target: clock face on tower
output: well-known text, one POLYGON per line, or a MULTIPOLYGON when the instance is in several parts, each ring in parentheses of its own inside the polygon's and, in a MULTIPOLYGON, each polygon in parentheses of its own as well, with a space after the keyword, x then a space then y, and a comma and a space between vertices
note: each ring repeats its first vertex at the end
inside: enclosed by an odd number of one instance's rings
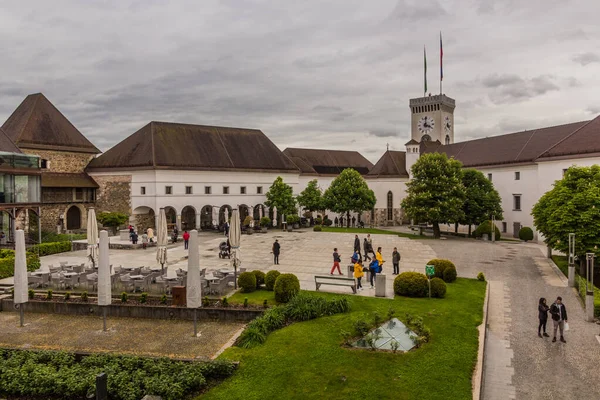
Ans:
POLYGON ((450 133, 451 132, 452 124, 449 116, 446 116, 444 119, 444 128, 446 133, 450 133))
POLYGON ((435 123, 433 118, 428 116, 425 116, 420 119, 419 120, 417 125, 418 129, 421 133, 427 134, 431 132, 433 130, 435 123))

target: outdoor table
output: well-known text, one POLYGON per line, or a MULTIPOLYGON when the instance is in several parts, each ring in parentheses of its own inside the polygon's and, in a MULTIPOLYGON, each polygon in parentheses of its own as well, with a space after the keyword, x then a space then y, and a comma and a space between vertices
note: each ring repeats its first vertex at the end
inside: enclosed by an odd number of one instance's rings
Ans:
POLYGON ((205 275, 204 279, 208 281, 209 283, 212 282, 217 282, 221 279, 217 277, 216 277, 211 273, 206 275, 205 275))
POLYGON ((179 277, 167 277, 166 275, 162 277, 164 278, 162 279, 169 281, 176 281, 180 279, 179 277))
POLYGON ((235 272, 234 269, 224 268, 223 269, 219 269, 218 272, 225 275, 232 274, 235 272))
POLYGON ((70 277, 79 275, 79 273, 75 272, 64 272, 61 274, 65 277, 70 277))
POLYGON ((129 271, 134 270, 138 268, 144 268, 141 266, 131 266, 129 267, 122 267, 122 269, 127 270, 129 271))
POLYGON ((130 278, 134 280, 140 280, 144 279, 144 276, 142 275, 131 275, 130 278))
POLYGON ((38 276, 42 276, 44 274, 48 274, 51 272, 47 271, 34 271, 30 273, 32 274, 30 275, 38 276))
POLYGON ((150 267, 150 270, 154 272, 160 271, 163 269, 159 266, 153 266, 155 267, 150 267))

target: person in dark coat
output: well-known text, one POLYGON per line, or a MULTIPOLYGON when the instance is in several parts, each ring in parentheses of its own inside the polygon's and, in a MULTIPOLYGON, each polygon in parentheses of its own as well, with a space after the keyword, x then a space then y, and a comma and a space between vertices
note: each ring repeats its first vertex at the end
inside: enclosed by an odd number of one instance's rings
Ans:
POLYGON ((352 227, 355 227, 356 219, 354 215, 351 220, 352 222, 352 227))
POLYGON ((272 247, 272 252, 274 256, 274 264, 278 265, 279 264, 280 246, 277 239, 276 239, 272 247))
POLYGON ((138 234, 134 231, 131 235, 132 242, 134 245, 137 244, 138 240, 138 234))
POLYGON ((369 248, 369 244, 367 240, 367 238, 364 238, 363 244, 364 254, 364 259, 365 261, 369 261, 372 259, 368 256, 369 248))
POLYGON ((353 248, 354 252, 358 253, 359 257, 363 258, 361 256, 360 249, 361 251, 360 240, 358 236, 359 235, 355 235, 354 246, 353 248))
POLYGON ((337 215, 334 220, 334 226, 337 227, 338 227, 339 221, 337 215))
POLYGON ((548 316, 549 307, 547 306, 545 298, 541 298, 540 297, 538 306, 539 316, 538 336, 541 337, 545 336, 545 337, 549 337, 549 336, 546 332, 546 327, 548 316), (541 331, 543 327, 543 336, 541 332, 541 331))
POLYGON ((568 322, 568 320, 566 308, 562 302, 562 297, 558 296, 556 300, 551 306, 549 311, 552 315, 553 322, 554 326, 554 333, 552 342, 556 342, 556 337, 557 329, 561 328, 560 329, 560 341, 566 344, 566 340, 564 338, 564 324, 568 322))
POLYGON ((393 271, 393 275, 398 275, 399 273, 399 265, 401 258, 401 256, 396 247, 395 246, 392 255, 393 271))

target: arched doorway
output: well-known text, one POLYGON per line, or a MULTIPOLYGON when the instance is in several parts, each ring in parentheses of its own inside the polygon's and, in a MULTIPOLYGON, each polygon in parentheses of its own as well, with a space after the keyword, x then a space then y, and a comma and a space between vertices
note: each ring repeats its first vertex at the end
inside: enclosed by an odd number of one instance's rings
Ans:
POLYGON ((261 217, 267 216, 269 216, 265 214, 265 209, 264 205, 260 204, 257 205, 253 207, 253 219, 259 221, 261 217), (261 212, 262 210, 262 214, 261 212))
POLYGON ((76 206, 72 206, 67 210, 66 217, 66 224, 67 230, 74 230, 81 229, 81 210, 76 206))
POLYGON ((247 205, 241 204, 243 205, 239 205, 240 222, 243 224, 244 221, 249 214, 249 208, 247 205))
POLYGON ((220 207, 219 214, 219 226, 223 225, 227 221, 228 221, 231 215, 232 211, 232 207, 228 205, 224 205, 220 207))
POLYGON ((392 221, 393 219, 393 195, 391 191, 388 191, 387 196, 387 219, 388 221, 392 221))
POLYGON ((214 228, 213 227, 213 207, 209 205, 205 205, 207 206, 202 207, 200 215, 200 227, 202 230, 206 230, 214 228))
POLYGON ((170 230, 176 227, 177 219, 177 215, 176 210, 172 207, 165 207, 165 213, 167 225, 167 229, 170 230))
POLYGON ((182 209, 181 217, 182 221, 182 230, 191 230, 196 229, 196 211, 194 207, 190 206, 187 206, 182 209))
POLYGON ((155 213, 153 209, 149 207, 144 206, 140 206, 133 210, 134 222, 136 228, 139 232, 146 232, 148 228, 156 229, 156 222, 155 213))

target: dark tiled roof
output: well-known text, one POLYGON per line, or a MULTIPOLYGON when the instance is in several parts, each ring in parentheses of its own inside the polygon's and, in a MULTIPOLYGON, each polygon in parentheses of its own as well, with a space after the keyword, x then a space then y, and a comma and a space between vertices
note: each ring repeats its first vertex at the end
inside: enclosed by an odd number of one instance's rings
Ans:
POLYGON ((42 187, 57 188, 69 187, 74 188, 99 188, 98 184, 88 175, 85 173, 42 173, 41 185, 42 187))
POLYGON ((406 170, 406 153, 399 151, 389 151, 388 149, 369 172, 367 176, 371 178, 388 177, 397 177, 408 178, 409 176, 406 170))
POLYGON ((337 175, 347 168, 353 168, 365 176, 374 165, 357 151, 328 150, 295 148, 287 148, 282 152, 288 157, 297 165, 301 172, 305 174, 324 175, 337 175))
POLYGON ((0 151, 4 152, 17 153, 22 153, 21 151, 2 129, 0 129, 0 151))
POLYGON ((92 160, 88 166, 89 170, 135 168, 161 168, 215 170, 246 170, 291 171, 298 172, 298 168, 274 145, 262 131, 252 129, 232 128, 160 122, 151 122, 98 157, 92 160))
MULTIPOLYGON (((555 152, 569 151, 573 154, 583 148, 582 144, 569 144, 575 138, 583 139, 583 136, 576 136, 577 131, 586 126, 591 121, 583 121, 574 123, 502 135, 445 145, 425 142, 421 143, 420 153, 441 152, 462 162, 465 167, 511 164, 530 163, 543 156, 556 146, 555 152), (561 146, 557 146, 560 142, 561 146)), ((594 128, 585 129, 587 139, 593 134, 594 128)), ((598 124, 594 124, 596 135, 600 134, 598 130, 598 124)), ((596 142, 594 146, 600 149, 600 145, 596 142)))
POLYGON ((71 122, 41 93, 28 95, 1 127, 17 146, 21 148, 82 152, 96 154, 101 152, 87 139, 83 136, 71 122))
POLYGON ((554 145, 541 156, 541 158, 594 153, 600 152, 600 116, 599 116, 580 127, 563 140, 554 145))
POLYGON ((412 139, 406 143, 405 146, 419 144, 419 142, 414 139, 412 139))

